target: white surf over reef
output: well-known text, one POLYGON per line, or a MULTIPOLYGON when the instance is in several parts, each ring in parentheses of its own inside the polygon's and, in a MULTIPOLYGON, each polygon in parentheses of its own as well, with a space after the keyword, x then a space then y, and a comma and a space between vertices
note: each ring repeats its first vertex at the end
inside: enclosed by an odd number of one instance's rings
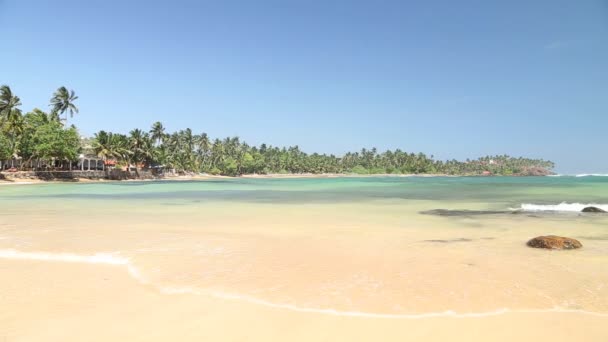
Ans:
POLYGON ((572 212, 580 212, 586 207, 596 207, 608 211, 608 204, 584 203, 571 203, 563 202, 558 204, 532 204, 526 203, 522 204, 520 209, 526 211, 549 211, 572 212))
POLYGON ((548 177, 608 177, 608 174, 599 174, 595 173, 593 174, 562 174, 548 175, 548 177))

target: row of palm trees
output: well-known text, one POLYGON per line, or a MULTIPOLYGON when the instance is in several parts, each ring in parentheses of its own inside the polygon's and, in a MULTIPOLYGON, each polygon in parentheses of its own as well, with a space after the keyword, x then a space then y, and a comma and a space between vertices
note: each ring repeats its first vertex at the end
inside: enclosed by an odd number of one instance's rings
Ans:
MULTIPOLYGON (((206 133, 195 134, 190 128, 169 133, 161 122, 155 122, 149 131, 135 129, 126 134, 101 131, 94 135, 90 151, 105 160, 114 160, 123 167, 135 166, 136 174, 142 168, 158 167, 183 172, 201 172, 234 176, 252 173, 340 173, 351 172, 364 174, 395 173, 419 174, 426 173, 461 174, 480 174, 486 172, 497 174, 520 174, 531 168, 553 169, 553 163, 542 159, 514 158, 507 156, 489 156, 463 162, 455 160, 440 161, 421 153, 408 153, 401 150, 378 152, 376 148, 347 153, 342 156, 302 152, 298 146, 280 147, 265 145, 251 146, 236 137, 211 140, 206 133)), ((49 134, 58 134, 57 139, 62 137, 62 130, 57 130, 57 126, 47 127, 50 121, 65 127, 68 118, 79 112, 75 102, 78 98, 73 90, 61 87, 54 92, 50 100, 50 114, 36 109, 24 116, 20 110, 21 100, 5 85, 0 87, 0 123, 3 136, 0 142, 9 141, 8 151, 12 157, 34 158, 55 153, 47 148, 37 149, 30 145, 49 141, 49 134)), ((73 144, 75 132, 65 129, 66 136, 55 150, 58 157, 75 156, 75 149, 86 153, 86 146, 64 146, 73 144)))
POLYGON ((391 173, 422 174, 426 173, 461 174, 480 174, 487 172, 494 174, 517 174, 533 167, 549 169, 553 168, 553 163, 542 159, 514 158, 505 155, 483 157, 473 161, 439 161, 422 153, 407 153, 401 150, 378 152, 376 148, 347 153, 341 157, 319 153, 307 154, 300 150, 298 146, 280 148, 266 145, 251 146, 236 137, 211 140, 206 133, 196 134, 189 128, 168 134, 162 123, 156 121, 148 132, 134 129, 127 135, 101 131, 94 136, 93 149, 98 156, 105 159, 113 159, 124 165, 134 165, 145 168, 153 166, 173 169, 179 172, 201 172, 226 175, 281 173, 351 173, 370 174, 391 173))

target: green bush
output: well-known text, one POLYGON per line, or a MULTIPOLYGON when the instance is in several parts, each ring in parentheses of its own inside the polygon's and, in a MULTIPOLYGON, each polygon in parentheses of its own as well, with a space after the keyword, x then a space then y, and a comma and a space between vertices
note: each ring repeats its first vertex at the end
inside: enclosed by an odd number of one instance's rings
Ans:
POLYGON ((373 167, 375 168, 371 168, 369 171, 370 174, 383 174, 387 173, 385 169, 383 168, 377 167, 373 167))
POLYGON ((360 165, 357 165, 351 169, 351 172, 357 174, 368 174, 370 173, 367 169, 360 165))

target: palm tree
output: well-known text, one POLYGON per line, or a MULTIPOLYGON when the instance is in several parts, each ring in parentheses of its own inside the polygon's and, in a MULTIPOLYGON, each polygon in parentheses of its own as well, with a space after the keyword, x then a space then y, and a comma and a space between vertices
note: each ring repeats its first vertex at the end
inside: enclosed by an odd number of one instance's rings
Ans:
POLYGON ((157 146, 161 145, 165 136, 165 129, 162 123, 160 122, 155 122, 152 126, 151 130, 150 131, 151 138, 157 142, 157 146))
POLYGON ((139 176, 138 169, 138 164, 147 162, 151 160, 153 156, 153 153, 151 147, 151 142, 150 138, 148 134, 139 129, 135 129, 130 132, 129 143, 129 148, 131 153, 132 159, 135 165, 135 170, 137 175, 139 176))
POLYGON ((103 159, 104 161, 108 159, 113 157, 111 142, 112 138, 112 133, 109 134, 102 130, 94 135, 94 139, 92 145, 95 152, 97 156, 103 159))
POLYGON ((13 94, 9 86, 3 84, 0 88, 0 125, 6 127, 7 131, 11 133, 11 150, 14 156, 17 152, 16 143, 18 134, 22 131, 23 127, 22 112, 18 107, 22 105, 19 97, 14 95, 13 94))
POLYGON ((73 90, 68 91, 66 87, 62 86, 53 94, 50 105, 52 108, 52 112, 56 115, 62 114, 66 114, 65 120, 67 121, 67 112, 69 112, 71 118, 74 114, 80 112, 76 106, 75 107, 74 101, 78 99, 73 90))
POLYGON ((120 161, 126 162, 128 167, 130 160, 129 140, 126 135, 122 134, 113 134, 110 140, 111 153, 113 157, 117 158, 120 161))
POLYGON ((210 141, 207 133, 203 133, 197 137, 196 142, 197 148, 196 148, 198 164, 198 171, 204 171, 206 162, 209 155, 210 149, 210 141))
POLYGON ((18 107, 22 104, 19 97, 14 95, 13 94, 9 86, 3 84, 0 88, 0 120, 4 122, 16 121, 16 118, 21 116, 21 111, 18 107))

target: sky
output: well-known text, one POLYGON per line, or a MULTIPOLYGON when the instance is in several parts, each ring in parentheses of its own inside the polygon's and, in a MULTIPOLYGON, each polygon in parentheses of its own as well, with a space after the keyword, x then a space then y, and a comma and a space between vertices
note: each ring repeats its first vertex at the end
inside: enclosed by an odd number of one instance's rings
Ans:
POLYGON ((189 127, 196 133, 206 132, 213 137, 237 136, 251 144, 298 145, 304 151, 336 154, 373 147, 426 153, 440 159, 462 159, 497 153, 554 160, 560 173, 608 173, 608 0, 468 1, 314 1, 177 1, 74 1, 0 0, 0 84, 7 84, 21 98, 24 112, 37 107, 46 110, 53 91, 62 85, 77 91, 80 113, 70 120, 87 137, 100 130, 125 133, 134 128, 147 128, 159 120, 171 131, 189 127))

